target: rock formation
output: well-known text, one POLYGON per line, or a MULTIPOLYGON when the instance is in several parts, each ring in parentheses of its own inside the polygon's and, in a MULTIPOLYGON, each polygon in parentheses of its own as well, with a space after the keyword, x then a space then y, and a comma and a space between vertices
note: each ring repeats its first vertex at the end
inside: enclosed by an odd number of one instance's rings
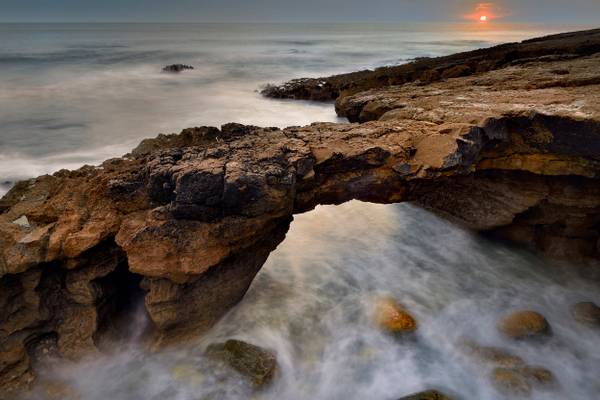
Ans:
POLYGON ((266 97, 323 101, 329 101, 371 89, 416 82, 427 84, 447 79, 472 75, 512 66, 527 64, 532 61, 547 62, 572 59, 600 52, 600 29, 590 31, 567 33, 528 40, 521 43, 509 43, 486 49, 482 49, 435 58, 421 58, 407 64, 386 67, 319 78, 308 78, 292 80, 281 85, 268 85, 262 92, 266 97))
POLYGON ((113 320, 128 312, 133 297, 142 295, 157 343, 165 343, 207 330, 241 299, 271 251, 283 240, 294 214, 308 211, 320 204, 337 204, 353 199, 382 203, 414 201, 478 231, 525 244, 554 256, 596 261, 599 257, 600 195, 600 60, 598 31, 552 38, 550 51, 545 41, 525 43, 528 56, 541 55, 541 59, 510 56, 505 68, 461 78, 440 80, 425 86, 413 83, 357 93, 338 100, 338 108, 363 124, 316 123, 309 126, 280 129, 228 124, 219 129, 209 127, 186 129, 180 134, 147 139, 128 155, 101 164, 20 182, 0 201, 0 386, 5 390, 26 385, 34 378, 33 363, 38 347, 51 345, 62 356, 74 358, 93 351, 113 320))
POLYGON ((171 64, 173 65, 168 65, 162 68, 163 72, 178 73, 182 72, 185 70, 193 70, 194 68, 193 66, 184 64, 171 64))

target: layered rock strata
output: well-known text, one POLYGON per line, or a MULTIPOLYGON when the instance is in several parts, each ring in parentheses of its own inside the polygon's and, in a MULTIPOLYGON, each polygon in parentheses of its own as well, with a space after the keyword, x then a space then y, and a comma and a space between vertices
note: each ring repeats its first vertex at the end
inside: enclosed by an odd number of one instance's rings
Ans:
MULTIPOLYGON (((600 201, 600 55, 587 55, 558 56, 551 60, 533 60, 490 72, 420 86, 413 83, 353 94, 337 104, 362 124, 315 123, 309 126, 280 129, 227 124, 220 129, 207 127, 187 129, 178 135, 164 135, 144 141, 128 155, 74 171, 64 171, 18 183, 0 202, 0 385, 5 390, 25 386, 33 379, 39 346, 49 346, 60 356, 75 358, 93 351, 116 319, 125 319, 135 296, 142 295, 156 342, 165 343, 206 331, 242 298, 271 251, 283 240, 294 214, 308 211, 320 204, 337 204, 353 199, 382 203, 413 201, 430 208, 470 228, 528 245, 555 256, 591 261, 599 259, 600 201)), ((565 47, 573 38, 565 35, 565 47)))

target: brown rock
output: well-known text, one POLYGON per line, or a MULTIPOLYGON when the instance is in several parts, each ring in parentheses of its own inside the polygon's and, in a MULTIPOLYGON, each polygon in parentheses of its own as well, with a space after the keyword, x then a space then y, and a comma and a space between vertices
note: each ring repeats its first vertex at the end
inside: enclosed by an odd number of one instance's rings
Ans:
POLYGON ((77 400, 81 398, 81 394, 74 388, 66 383, 62 382, 46 382, 41 384, 42 390, 47 400, 77 400))
POLYGON ((525 367, 505 368, 495 368, 492 372, 492 381, 495 387, 500 391, 519 395, 528 395, 532 392, 534 388, 546 388, 555 385, 556 381, 552 372, 542 367, 523 366, 525 367))
POLYGON ((582 302, 574 305, 571 310, 574 319, 579 322, 587 325, 599 327, 600 325, 600 308, 595 303, 589 302, 582 302))
POLYGON ((390 333, 414 333, 417 329, 417 322, 407 310, 396 302, 394 298, 381 298, 376 301, 376 322, 380 328, 390 333))
POLYGON ((506 368, 497 368, 492 371, 491 379, 494 385, 499 391, 512 394, 526 396, 530 395, 532 391, 532 386, 526 376, 522 375, 518 370, 506 368))
POLYGON ((528 310, 524 311, 513 312, 505 317, 499 322, 498 327, 499 331, 504 335, 512 339, 537 339, 550 336, 551 334, 551 330, 550 326, 544 317, 540 314, 534 311, 528 310))
POLYGON ((553 373, 549 370, 543 367, 535 366, 527 366, 520 369, 519 370, 522 374, 528 378, 534 385, 543 386, 552 385, 556 383, 556 380, 553 373))
POLYGON ((250 380, 255 386, 260 387, 267 385, 271 383, 278 369, 277 359, 274 353, 270 351, 254 345, 238 340, 230 340, 221 344, 214 344, 208 347, 207 351, 207 355, 212 358, 222 361, 250 380))
POLYGON ((522 367, 526 365, 522 358, 511 353, 503 349, 495 347, 482 346, 470 340, 466 340, 461 343, 461 348, 465 350, 468 355, 484 363, 488 363, 498 367, 509 368, 522 367))

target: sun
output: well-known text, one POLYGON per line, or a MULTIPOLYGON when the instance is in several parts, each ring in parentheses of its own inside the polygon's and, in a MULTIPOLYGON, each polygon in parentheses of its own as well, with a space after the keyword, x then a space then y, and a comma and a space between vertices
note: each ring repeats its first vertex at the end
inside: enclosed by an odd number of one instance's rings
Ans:
POLYGON ((482 22, 486 22, 488 19, 489 18, 485 15, 481 15, 479 19, 482 22))

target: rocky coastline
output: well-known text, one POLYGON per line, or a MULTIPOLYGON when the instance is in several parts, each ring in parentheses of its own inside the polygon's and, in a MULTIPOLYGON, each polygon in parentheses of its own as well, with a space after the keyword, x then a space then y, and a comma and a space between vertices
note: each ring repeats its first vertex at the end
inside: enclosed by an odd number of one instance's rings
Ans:
POLYGON ((122 318, 134 296, 142 296, 152 327, 153 343, 164 346, 205 332, 241 300, 270 253, 283 241, 294 214, 306 212, 321 204, 339 204, 354 199, 380 203, 415 202, 480 233, 530 247, 549 256, 583 263, 598 277, 600 256, 600 29, 548 37, 399 66, 320 79, 306 79, 268 88, 262 93, 270 97, 336 101, 336 111, 352 123, 322 123, 282 129, 228 124, 220 128, 202 127, 145 140, 128 155, 74 171, 64 171, 17 183, 0 201, 0 388, 4 393, 28 387, 34 379, 39 348, 48 347, 62 357, 74 359, 93 352, 115 321, 122 318))

